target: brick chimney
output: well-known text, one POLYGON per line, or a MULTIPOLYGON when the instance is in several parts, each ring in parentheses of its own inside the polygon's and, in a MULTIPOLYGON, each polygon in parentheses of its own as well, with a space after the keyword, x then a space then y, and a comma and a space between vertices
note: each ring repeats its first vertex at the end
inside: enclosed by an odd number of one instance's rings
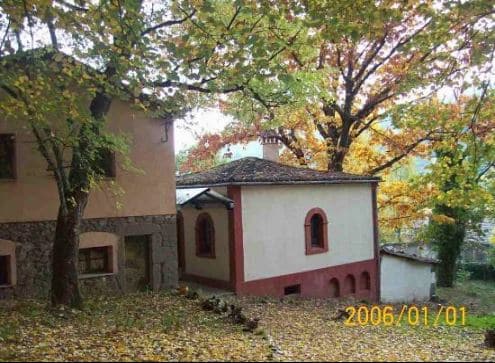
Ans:
POLYGON ((275 132, 271 130, 263 131, 260 136, 261 142, 263 149, 263 159, 278 162, 279 160, 279 141, 275 132))

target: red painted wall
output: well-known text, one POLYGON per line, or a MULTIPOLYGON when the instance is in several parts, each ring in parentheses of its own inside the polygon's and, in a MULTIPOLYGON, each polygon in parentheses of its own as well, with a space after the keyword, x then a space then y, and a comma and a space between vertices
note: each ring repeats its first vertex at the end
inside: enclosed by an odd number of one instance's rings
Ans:
POLYGON ((301 296, 306 297, 331 297, 331 292, 330 279, 335 278, 339 281, 340 293, 340 297, 344 297, 347 289, 344 285, 345 280, 348 275, 353 275, 356 283, 356 292, 351 295, 357 298, 367 299, 371 301, 377 301, 378 297, 377 284, 375 283, 377 276, 377 264, 374 258, 373 260, 364 261, 293 274, 246 282, 239 285, 236 292, 240 295, 273 296, 280 297, 284 296, 284 291, 285 287, 298 284, 301 284, 301 296), (363 289, 360 283, 361 279, 361 274, 366 271, 369 274, 371 282, 370 289, 363 289))

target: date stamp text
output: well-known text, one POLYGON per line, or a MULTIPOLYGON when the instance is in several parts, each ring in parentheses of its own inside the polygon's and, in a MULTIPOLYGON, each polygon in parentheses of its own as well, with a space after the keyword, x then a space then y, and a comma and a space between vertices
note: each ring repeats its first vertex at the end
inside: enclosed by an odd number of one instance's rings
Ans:
POLYGON ((388 326, 400 326, 402 325, 417 326, 421 325, 434 327, 442 325, 447 326, 466 325, 467 310, 465 307, 445 306, 441 306, 437 309, 433 309, 427 306, 403 305, 400 307, 388 305, 384 306, 350 306, 345 309, 347 316, 343 324, 350 327, 357 326, 365 326, 370 325, 375 326, 379 325, 388 326))

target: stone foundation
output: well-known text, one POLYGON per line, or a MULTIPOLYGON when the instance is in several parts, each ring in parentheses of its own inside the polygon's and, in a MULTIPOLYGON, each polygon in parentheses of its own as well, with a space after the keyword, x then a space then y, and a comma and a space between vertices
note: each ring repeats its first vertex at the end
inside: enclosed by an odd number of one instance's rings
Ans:
MULTIPOLYGON (((151 235, 151 281, 153 290, 166 289, 176 286, 178 282, 176 219, 176 215, 158 215, 156 216, 143 216, 108 218, 87 219, 82 222, 81 232, 104 232, 113 233, 119 236, 118 255, 118 273, 109 276, 86 278, 80 279, 82 294, 94 294, 121 293, 125 290, 124 267, 124 237, 132 235, 151 235)), ((55 221, 43 221, 40 222, 0 223, 0 239, 10 240, 16 243, 17 275, 17 283, 14 287, 6 288, 0 288, 0 298, 11 297, 31 298, 36 297, 48 297, 50 289, 52 248, 55 230, 55 221)))

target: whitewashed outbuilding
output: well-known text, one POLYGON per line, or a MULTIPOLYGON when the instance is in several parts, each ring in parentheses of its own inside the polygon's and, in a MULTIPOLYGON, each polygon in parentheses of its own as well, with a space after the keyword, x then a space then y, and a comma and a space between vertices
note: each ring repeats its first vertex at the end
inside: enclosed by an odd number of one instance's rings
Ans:
POLYGON ((433 295, 435 291, 436 278, 435 273, 435 265, 439 262, 436 260, 405 252, 389 246, 385 246, 381 248, 380 277, 381 299, 381 303, 406 303, 428 301, 433 295))
POLYGON ((248 157, 224 164, 202 172, 182 175, 177 178, 177 213, 179 270, 181 279, 232 291, 241 295, 281 296, 296 294, 308 297, 337 297, 350 296, 377 302, 379 294, 379 257, 376 200, 377 177, 320 171, 285 165, 271 160, 248 157))

